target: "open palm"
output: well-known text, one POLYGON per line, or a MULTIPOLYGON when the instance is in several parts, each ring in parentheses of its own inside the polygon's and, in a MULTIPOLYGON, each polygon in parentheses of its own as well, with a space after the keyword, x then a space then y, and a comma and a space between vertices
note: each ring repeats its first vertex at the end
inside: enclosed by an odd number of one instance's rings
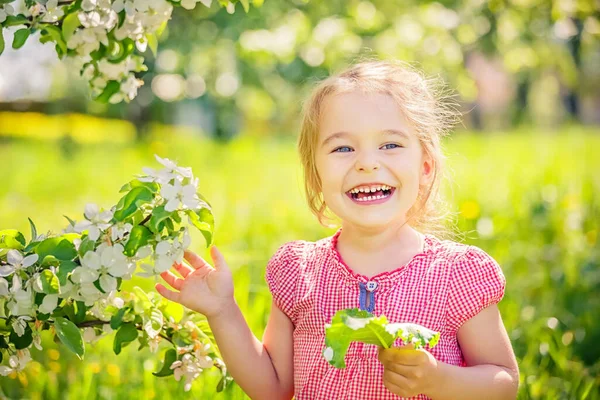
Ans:
POLYGON ((161 277, 173 288, 179 291, 171 291, 161 284, 156 284, 157 291, 166 298, 181 304, 190 309, 201 313, 208 317, 216 316, 232 303, 234 290, 233 285, 232 275, 222 255, 213 245, 210 250, 215 267, 214 268, 201 257, 193 252, 187 250, 183 255, 189 266, 183 263, 172 265, 180 274, 181 278, 169 271, 161 272, 161 277))

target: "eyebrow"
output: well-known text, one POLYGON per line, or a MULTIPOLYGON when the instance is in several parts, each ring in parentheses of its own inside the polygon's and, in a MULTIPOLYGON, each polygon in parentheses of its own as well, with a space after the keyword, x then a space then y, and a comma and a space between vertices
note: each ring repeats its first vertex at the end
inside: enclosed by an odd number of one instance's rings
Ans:
MULTIPOLYGON (((321 147, 323 147, 329 143, 331 141, 337 138, 342 138, 347 136, 351 136, 351 134, 347 132, 341 131, 342 132, 337 132, 333 134, 328 137, 322 142, 321 147)), ((399 136, 403 138, 408 140, 409 138, 408 134, 402 131, 395 129, 386 129, 380 132, 386 135, 388 135, 399 136)))

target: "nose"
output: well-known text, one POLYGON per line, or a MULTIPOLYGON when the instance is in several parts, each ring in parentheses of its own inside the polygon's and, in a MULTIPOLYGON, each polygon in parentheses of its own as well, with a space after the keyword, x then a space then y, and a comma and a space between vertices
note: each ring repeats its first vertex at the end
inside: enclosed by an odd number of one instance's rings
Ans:
POLYGON ((380 168, 379 162, 376 156, 368 152, 364 152, 364 153, 358 156, 356 160, 355 167, 357 171, 362 172, 370 172, 376 170, 380 168))

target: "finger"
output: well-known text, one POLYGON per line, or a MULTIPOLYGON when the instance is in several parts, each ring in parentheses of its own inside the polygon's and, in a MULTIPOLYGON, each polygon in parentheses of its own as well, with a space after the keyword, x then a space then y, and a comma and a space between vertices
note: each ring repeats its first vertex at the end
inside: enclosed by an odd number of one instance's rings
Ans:
POLYGON ((189 250, 185 250, 184 253, 184 258, 188 261, 192 268, 197 269, 201 269, 206 268, 213 269, 213 267, 209 264, 201 257, 195 253, 189 250))
POLYGON ((193 272, 192 268, 187 266, 182 263, 176 263, 176 261, 173 265, 174 268, 180 273, 183 278, 185 278, 192 272, 193 272))
POLYGON ((422 350, 417 350, 411 345, 406 346, 398 347, 393 349, 392 361, 405 365, 412 365, 412 366, 421 364, 425 355, 422 350))
POLYGON ((211 257, 217 270, 227 269, 227 265, 225 261, 224 257, 222 254, 214 244, 212 247, 211 245, 210 251, 211 257))
MULTIPOLYGON (((414 386, 414 385, 409 379, 388 369, 384 369, 383 379, 384 383, 387 388, 394 393, 402 396, 408 394, 409 390, 410 392, 414 386)), ((409 395, 405 397, 410 397, 409 395)))
POLYGON ((184 280, 180 278, 179 278, 169 271, 165 271, 160 274, 163 279, 172 287, 175 289, 180 290, 183 282, 184 280))
POLYGON ((179 303, 179 296, 180 296, 179 292, 175 292, 165 288, 162 284, 158 283, 155 286, 155 288, 161 295, 169 300, 174 301, 179 303))
POLYGON ((411 379, 418 378, 419 373, 417 373, 418 369, 413 366, 409 366, 396 363, 389 363, 384 365, 386 370, 394 373, 407 379, 411 379))

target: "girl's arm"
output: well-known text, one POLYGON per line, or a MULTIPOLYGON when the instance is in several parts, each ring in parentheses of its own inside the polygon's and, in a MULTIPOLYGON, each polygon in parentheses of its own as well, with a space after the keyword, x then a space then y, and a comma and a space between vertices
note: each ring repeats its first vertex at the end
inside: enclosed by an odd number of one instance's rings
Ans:
POLYGON ((294 391, 293 384, 292 338, 293 326, 290 320, 273 302, 271 313, 263 337, 264 343, 260 342, 250 330, 237 304, 232 304, 227 311, 208 319, 208 321, 224 361, 235 382, 242 388, 247 395, 253 399, 291 399, 294 391))
POLYGON ((461 326, 457 333, 458 341, 468 367, 458 367, 443 363, 438 364, 439 370, 440 384, 435 386, 431 393, 430 397, 435 400, 454 399, 483 399, 489 400, 502 399, 516 399, 519 381, 519 372, 517 362, 507 333, 501 318, 497 305, 494 304, 480 312, 461 326))
POLYGON ((206 316, 224 361, 236 383, 253 399, 289 399, 293 396, 292 349, 293 324, 288 318, 274 303, 264 336, 264 343, 260 342, 251 331, 235 301, 232 274, 223 256, 213 245, 210 252, 215 267, 209 264, 200 256, 190 251, 185 252, 184 257, 189 264, 174 264, 174 269, 180 274, 181 278, 170 271, 165 271, 161 275, 174 290, 170 290, 160 283, 156 285, 157 291, 166 298, 179 303, 206 316))

